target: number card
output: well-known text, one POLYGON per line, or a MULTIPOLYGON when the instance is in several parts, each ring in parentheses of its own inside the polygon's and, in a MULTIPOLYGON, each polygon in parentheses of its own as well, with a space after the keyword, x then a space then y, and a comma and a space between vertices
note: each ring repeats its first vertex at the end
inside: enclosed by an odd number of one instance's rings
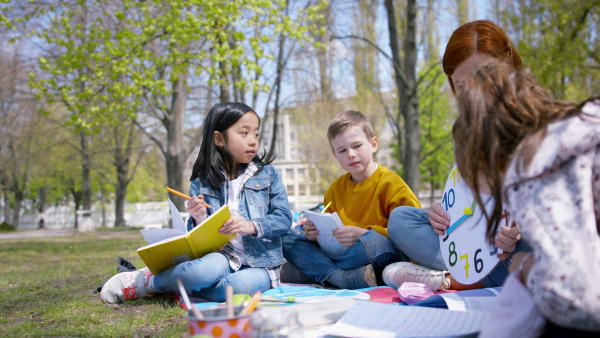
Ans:
MULTIPOLYGON (((477 282, 489 274, 499 261, 497 255, 503 251, 495 246, 490 246, 486 238, 486 219, 482 211, 481 206, 477 204, 472 191, 460 175, 456 164, 450 173, 446 183, 441 203, 442 208, 450 214, 450 225, 444 236, 440 236, 440 248, 448 270, 457 282, 469 285, 477 282)), ((492 210, 493 204, 491 195, 481 195, 489 214, 492 210)), ((509 214, 505 210, 502 221, 508 226, 511 222, 509 214)))

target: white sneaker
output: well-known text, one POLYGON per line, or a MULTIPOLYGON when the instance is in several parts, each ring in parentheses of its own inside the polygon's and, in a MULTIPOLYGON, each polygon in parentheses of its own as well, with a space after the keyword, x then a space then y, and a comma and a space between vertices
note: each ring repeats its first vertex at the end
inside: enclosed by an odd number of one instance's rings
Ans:
POLYGON ((383 281, 389 286, 396 289, 405 282, 412 282, 426 284, 432 291, 437 291, 450 288, 450 279, 447 277, 448 271, 440 271, 421 266, 408 262, 397 262, 389 265, 385 268, 382 274, 383 281))
POLYGON ((100 296, 103 301, 107 303, 115 303, 130 299, 140 298, 150 296, 147 292, 147 287, 152 273, 146 268, 130 272, 124 272, 118 273, 112 277, 103 285, 100 296))

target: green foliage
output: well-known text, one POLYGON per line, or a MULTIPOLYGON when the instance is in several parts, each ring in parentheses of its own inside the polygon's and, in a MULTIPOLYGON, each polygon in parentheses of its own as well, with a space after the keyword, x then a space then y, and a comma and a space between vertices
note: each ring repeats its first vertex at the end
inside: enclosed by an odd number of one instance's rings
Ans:
POLYGON ((164 178, 166 177, 164 173, 163 156, 156 151, 152 151, 143 161, 142 164, 138 167, 136 175, 128 187, 127 196, 127 201, 131 203, 153 201, 164 201, 166 195, 165 188, 167 185, 164 178))
MULTIPOLYGON (((456 110, 449 96, 449 89, 444 90, 446 83, 446 78, 438 64, 433 63, 421 70, 419 77, 419 118, 421 146, 420 172, 422 185, 428 183, 430 189, 438 189, 445 182, 454 162, 454 153, 452 133, 452 126, 456 117, 456 110)), ((393 156, 399 159, 398 143, 390 145, 393 150, 393 156)), ((402 168, 393 168, 401 177, 403 173, 402 168)))
POLYGON ((15 229, 10 224, 5 221, 0 224, 0 231, 14 231, 15 229))
POLYGON ((420 80, 419 91, 419 104, 420 112, 419 117, 421 144, 421 160, 420 165, 421 181, 432 184, 434 189, 445 182, 454 162, 454 153, 452 133, 452 125, 456 117, 456 112, 448 96, 448 90, 443 90, 446 83, 446 78, 438 64, 432 64, 426 69, 422 70, 419 76, 420 80))
MULTIPOLYGON (((283 33, 293 38, 312 42, 309 32, 313 27, 299 23, 284 13, 285 0, 243 0, 237 1, 203 0, 142 1, 126 0, 111 2, 101 0, 76 1, 69 6, 47 6, 37 15, 50 18, 50 24, 42 30, 32 31, 32 35, 43 40, 58 51, 58 57, 52 59, 40 58, 39 66, 51 76, 47 77, 32 76, 30 84, 41 96, 52 102, 59 101, 64 103, 72 114, 70 124, 84 129, 96 128, 100 123, 115 122, 114 116, 135 116, 138 111, 147 108, 144 95, 164 96, 170 93, 170 83, 189 74, 208 74, 213 84, 222 80, 218 63, 225 61, 232 67, 243 66, 247 70, 261 72, 260 61, 271 56, 266 54, 264 46, 278 34, 283 33), (250 35, 257 27, 267 27, 272 34, 250 35)), ((309 20, 318 19, 318 13, 312 8, 304 14, 309 20)), ((245 86, 251 77, 242 77, 238 86, 245 86)), ((165 106, 152 109, 166 110, 165 106)))
POLYGON ((525 65, 536 75, 541 85, 549 89, 556 98, 580 101, 588 97, 600 94, 600 39, 598 25, 600 21, 600 5, 599 1, 555 0, 532 1, 517 1, 507 10, 502 13, 505 26, 516 38, 516 45, 525 65))

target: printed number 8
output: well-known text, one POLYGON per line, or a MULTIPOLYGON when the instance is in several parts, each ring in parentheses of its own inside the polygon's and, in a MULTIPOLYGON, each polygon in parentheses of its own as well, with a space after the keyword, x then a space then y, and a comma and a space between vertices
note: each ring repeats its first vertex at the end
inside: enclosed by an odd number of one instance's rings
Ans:
POLYGON ((450 255, 449 256, 449 262, 450 266, 454 266, 457 262, 458 258, 458 256, 455 250, 455 242, 451 242, 448 247, 450 255), (453 258, 454 256, 454 260, 453 258))

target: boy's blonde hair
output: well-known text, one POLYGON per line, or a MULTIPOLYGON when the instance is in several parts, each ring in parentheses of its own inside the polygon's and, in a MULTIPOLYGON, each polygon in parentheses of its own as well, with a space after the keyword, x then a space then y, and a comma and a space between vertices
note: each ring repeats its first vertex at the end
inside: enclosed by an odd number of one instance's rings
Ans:
POLYGON ((358 111, 348 110, 337 114, 333 119, 328 128, 327 136, 330 146, 333 139, 343 133, 350 128, 355 126, 360 128, 364 132, 366 136, 369 140, 375 137, 372 125, 369 119, 365 115, 358 111))

